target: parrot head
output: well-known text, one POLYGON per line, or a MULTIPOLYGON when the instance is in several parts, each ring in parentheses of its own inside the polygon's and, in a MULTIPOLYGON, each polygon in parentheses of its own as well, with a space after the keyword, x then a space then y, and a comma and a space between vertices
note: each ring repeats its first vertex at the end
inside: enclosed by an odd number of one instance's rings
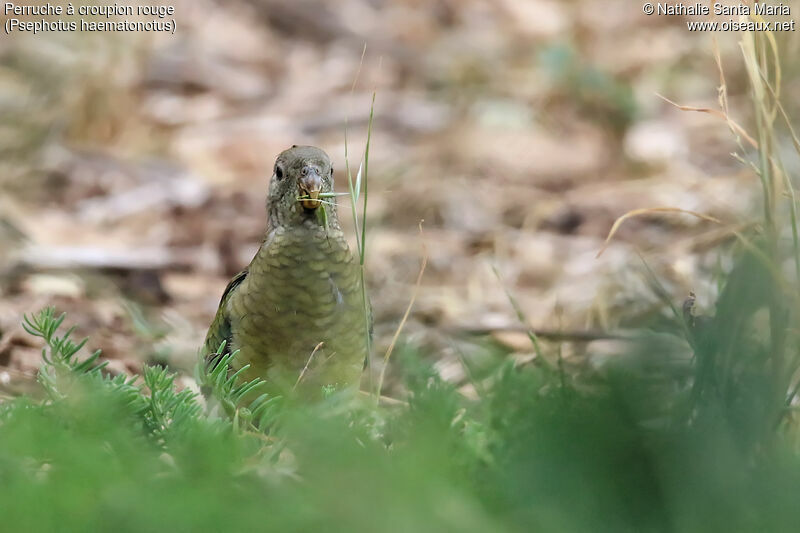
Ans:
POLYGON ((333 169, 328 154, 316 147, 295 145, 280 154, 276 160, 269 187, 268 204, 270 222, 273 227, 300 224, 307 220, 316 218, 316 211, 322 204, 321 193, 329 193, 333 191, 333 169))

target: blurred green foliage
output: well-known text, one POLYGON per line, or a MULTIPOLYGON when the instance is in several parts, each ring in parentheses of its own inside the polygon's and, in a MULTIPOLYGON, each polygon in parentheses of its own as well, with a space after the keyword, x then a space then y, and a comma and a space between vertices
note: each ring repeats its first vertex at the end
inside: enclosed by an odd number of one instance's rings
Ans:
MULTIPOLYGON (((480 387, 480 400, 468 401, 429 368, 405 359, 408 406, 385 408, 331 394, 319 405, 288 405, 272 410, 262 432, 235 415, 232 419, 205 414, 195 393, 176 390, 173 376, 161 368, 148 368, 142 382, 105 376, 95 363, 85 365, 67 334, 58 334, 62 319, 48 309, 26 322, 27 329, 47 340, 41 382, 48 395, 40 402, 24 396, 0 405, 0 511, 5 529, 17 531, 216 531, 784 531, 792 530, 800 518, 794 499, 800 484, 800 464, 786 386, 792 367, 773 373, 771 341, 749 327, 777 288, 759 265, 758 254, 745 252, 725 284, 715 316, 686 327, 676 315, 673 335, 688 335, 697 353, 678 373, 671 366, 616 365, 590 387, 577 388, 547 367, 519 367, 500 361, 480 387)), ((657 348, 635 344, 627 360, 660 358, 657 348)), ((220 387, 217 394, 234 394, 235 388, 220 387)))

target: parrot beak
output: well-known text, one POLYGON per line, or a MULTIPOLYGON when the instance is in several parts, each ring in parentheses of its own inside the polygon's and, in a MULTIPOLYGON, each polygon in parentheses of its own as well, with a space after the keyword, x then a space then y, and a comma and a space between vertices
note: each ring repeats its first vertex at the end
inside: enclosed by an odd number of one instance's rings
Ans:
POLYGON ((307 209, 315 209, 321 205, 321 200, 318 198, 322 188, 322 180, 316 168, 307 166, 302 169, 302 175, 298 183, 302 206, 307 209))

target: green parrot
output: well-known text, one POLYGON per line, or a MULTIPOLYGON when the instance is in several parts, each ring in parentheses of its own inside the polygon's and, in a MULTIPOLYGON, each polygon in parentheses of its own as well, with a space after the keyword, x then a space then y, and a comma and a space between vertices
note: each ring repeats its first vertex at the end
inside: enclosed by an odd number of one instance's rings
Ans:
POLYGON ((350 250, 339 222, 333 197, 322 199, 319 194, 333 192, 333 169, 328 155, 317 147, 295 145, 280 154, 275 163, 267 200, 267 224, 263 242, 249 266, 232 279, 223 293, 217 313, 208 331, 203 348, 207 365, 214 366, 220 357, 215 354, 222 342, 226 341, 225 353, 237 352, 232 362, 233 370, 250 365, 243 377, 248 380, 258 377, 265 379, 270 392, 285 394, 298 389, 308 396, 319 397, 324 387, 357 389, 367 355, 365 333, 370 326, 364 310, 359 263, 350 250))

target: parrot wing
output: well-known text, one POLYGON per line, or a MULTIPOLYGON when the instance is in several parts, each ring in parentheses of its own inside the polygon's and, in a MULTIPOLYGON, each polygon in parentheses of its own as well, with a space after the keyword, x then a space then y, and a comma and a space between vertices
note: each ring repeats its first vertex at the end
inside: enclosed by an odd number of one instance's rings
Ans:
POLYGON ((248 270, 246 269, 237 274, 228 284, 222 295, 218 309, 214 319, 208 331, 204 344, 204 351, 207 365, 212 368, 216 365, 221 357, 231 352, 232 335, 230 318, 227 311, 227 302, 233 293, 244 280, 248 274, 248 270), (226 346, 222 353, 216 353, 224 340, 226 342, 226 346))

